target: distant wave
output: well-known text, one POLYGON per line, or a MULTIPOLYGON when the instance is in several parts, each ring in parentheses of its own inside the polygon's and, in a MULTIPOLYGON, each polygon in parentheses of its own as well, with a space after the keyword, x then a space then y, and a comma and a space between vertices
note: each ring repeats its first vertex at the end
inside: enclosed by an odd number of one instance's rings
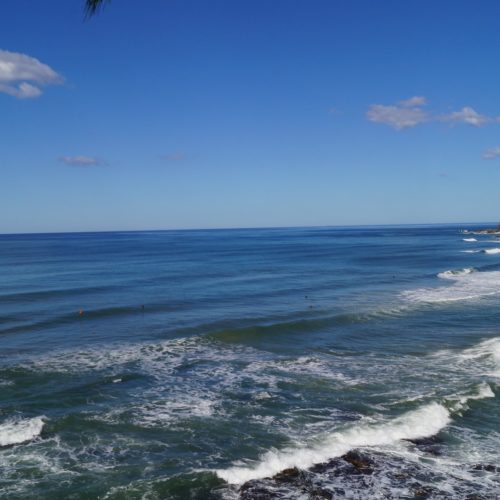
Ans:
POLYGON ((489 249, 486 249, 482 250, 484 253, 489 254, 499 254, 500 252, 500 248, 493 248, 489 249))
POLYGON ((402 296, 406 299, 412 302, 429 303, 434 303, 449 302, 475 299, 500 293, 500 271, 478 272, 471 272, 455 274, 448 272, 442 274, 441 278, 445 278, 452 281, 452 285, 445 285, 434 287, 416 289, 403 292, 402 296))
POLYGON ((402 440, 410 440, 433 436, 451 423, 453 413, 465 410, 467 401, 495 397, 489 385, 485 383, 479 386, 474 394, 466 396, 451 396, 444 404, 433 402, 411 411, 405 413, 395 419, 375 424, 363 423, 321 436, 317 443, 307 447, 287 448, 281 451, 271 450, 262 455, 257 463, 249 465, 239 465, 225 469, 215 470, 216 474, 230 484, 240 484, 253 479, 260 479, 274 475, 285 469, 296 467, 306 469, 317 463, 321 463, 344 454, 351 449, 363 447, 373 447, 393 445, 402 440))
MULTIPOLYGON (((73 323, 84 320, 86 321, 100 319, 139 315, 144 312, 139 305, 128 305, 122 306, 85 309, 81 317, 77 308, 72 312, 67 312, 46 317, 42 313, 40 319, 31 315, 19 316, 13 316, 9 322, 15 324, 0 328, 0 334, 26 333, 32 331, 38 331, 45 328, 52 328, 73 323)), ((165 312, 173 310, 180 310, 187 307, 186 302, 178 301, 167 304, 158 303, 156 304, 148 304, 146 311, 150 314, 157 312, 165 312)), ((0 296, 0 303, 2 298, 0 296)))
POLYGON ((482 235, 500 235, 500 231, 491 231, 487 232, 483 231, 467 231, 467 234, 482 235))
POLYGON ((9 446, 26 442, 31 440, 40 435, 44 424, 42 417, 34 417, 36 418, 18 420, 12 419, 0 424, 0 447, 9 446))
POLYGON ((461 276, 469 274, 475 272, 475 268, 462 268, 464 269, 452 270, 448 270, 437 274, 438 277, 444 279, 452 279, 458 276, 461 276))
POLYGON ((492 248, 488 249, 474 249, 464 250, 460 251, 463 253, 476 253, 495 254, 499 254, 500 252, 500 248, 492 248))
POLYGON ((464 238, 463 241, 466 242, 475 242, 478 240, 475 238, 464 238))

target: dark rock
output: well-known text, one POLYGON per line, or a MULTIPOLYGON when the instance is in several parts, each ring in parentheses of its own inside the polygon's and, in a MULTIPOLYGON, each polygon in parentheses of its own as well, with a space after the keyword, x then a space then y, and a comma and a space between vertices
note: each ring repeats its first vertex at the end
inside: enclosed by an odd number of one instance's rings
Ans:
POLYGON ((310 500, 333 500, 333 493, 327 490, 322 488, 317 487, 310 490, 309 494, 310 496, 310 500))
POLYGON ((356 470, 363 474, 373 474, 373 461, 358 452, 354 451, 351 451, 341 457, 345 461, 353 465, 356 470))
POLYGON ((240 487, 239 491, 241 500, 266 500, 270 499, 279 498, 278 494, 277 494, 262 486, 260 482, 256 480, 252 480, 245 483, 240 487))
POLYGON ((330 472, 344 465, 342 461, 339 459, 332 459, 327 462, 316 464, 309 469, 309 471, 316 474, 320 474, 330 472))
POLYGON ((479 471, 496 472, 496 473, 500 472, 500 467, 490 464, 478 464, 473 467, 473 470, 479 471))
POLYGON ((274 475, 272 479, 273 479, 280 482, 292 482, 299 478, 300 476, 300 472, 298 468, 294 467, 292 468, 285 469, 275 475, 274 475))
POLYGON ((412 439, 406 439, 406 441, 410 442, 416 445, 417 446, 426 446, 430 445, 441 444, 444 442, 442 438, 437 435, 432 435, 434 436, 420 438, 412 439))
POLYGON ((436 489, 429 486, 425 486, 419 484, 413 488, 414 497, 417 498, 428 498, 432 495, 437 493, 436 489))
MULTIPOLYGON (((241 486, 239 493, 239 500, 283 500, 293 498, 306 498, 310 500, 330 500, 344 498, 349 491, 353 491, 353 498, 411 498, 415 499, 458 498, 465 500, 488 500, 495 497, 487 487, 482 493, 479 481, 487 474, 500 474, 500 465, 486 464, 470 464, 467 469, 476 475, 474 482, 465 481, 463 485, 457 485, 452 497, 438 486, 443 479, 443 473, 405 461, 404 457, 387 456, 382 453, 354 450, 344 455, 313 466, 306 470, 295 468, 285 469, 272 477, 249 481, 241 486), (381 496, 373 496, 376 490, 381 496), (405 496, 396 497, 398 493, 405 496), (470 493, 478 490, 477 494, 470 493), (436 480, 436 487, 432 486, 436 480)), ((430 438, 411 440, 414 445, 426 449, 439 446, 443 441, 438 437, 434 436, 430 438)))
POLYGON ((311 486, 310 480, 306 472, 295 467, 284 470, 271 477, 268 477, 261 480, 251 480, 246 482, 239 488, 240 500, 262 500, 280 498, 286 498, 285 491, 291 488, 294 490, 307 492, 311 486))
POLYGON ((440 450, 440 445, 444 442, 441 438, 436 435, 435 436, 413 439, 407 439, 406 441, 413 443, 417 448, 424 452, 429 453, 435 456, 439 456, 442 455, 441 448, 440 450))

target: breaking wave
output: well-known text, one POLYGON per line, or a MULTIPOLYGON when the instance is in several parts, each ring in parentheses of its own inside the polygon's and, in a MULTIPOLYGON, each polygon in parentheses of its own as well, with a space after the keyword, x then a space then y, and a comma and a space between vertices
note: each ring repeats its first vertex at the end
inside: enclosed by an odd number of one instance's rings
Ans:
POLYGON ((500 252, 500 248, 493 248, 489 249, 485 249, 481 251, 484 253, 489 254, 499 254, 500 252))
POLYGON ((448 359, 458 366, 464 367, 467 371, 472 373, 480 371, 479 375, 486 376, 500 377, 500 337, 496 337, 484 341, 472 347, 458 353, 447 350, 438 352, 435 356, 448 359))
POLYGON ((462 268, 464 269, 452 270, 448 270, 437 274, 438 277, 444 279, 452 279, 458 276, 461 276, 473 273, 476 270, 473 268, 462 268))
POLYGON ((447 271, 438 275, 441 278, 445 278, 453 281, 452 284, 429 288, 421 288, 402 292, 402 296, 411 302, 430 303, 450 302, 475 299, 500 293, 500 271, 478 272, 461 272, 447 271))
POLYGON ((44 424, 42 417, 34 417, 36 418, 18 420, 12 419, 0 424, 0 447, 9 446, 26 442, 31 440, 40 435, 44 424))
POLYGON ((488 384, 484 383, 480 385, 475 393, 471 395, 459 395, 448 398, 445 404, 433 402, 406 413, 390 421, 374 424, 364 423, 322 436, 318 440, 317 444, 310 446, 299 446, 282 450, 272 450, 265 453, 257 464, 250 465, 242 464, 226 469, 216 470, 217 475, 230 484, 240 484, 253 479, 260 479, 274 475, 285 469, 295 467, 306 469, 315 464, 324 462, 332 458, 340 456, 352 449, 357 448, 387 446, 393 445, 402 440, 410 440, 433 436, 452 422, 452 412, 465 410, 467 401, 494 397, 494 393, 488 384))

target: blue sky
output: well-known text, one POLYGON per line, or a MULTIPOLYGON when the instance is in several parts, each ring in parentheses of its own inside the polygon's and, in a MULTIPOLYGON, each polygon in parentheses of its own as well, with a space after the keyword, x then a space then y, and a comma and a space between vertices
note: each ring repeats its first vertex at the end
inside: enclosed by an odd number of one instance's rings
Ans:
POLYGON ((113 0, 94 19, 83 21, 82 0, 0 2, 0 233, 20 232, 419 223, 497 221, 500 217, 500 101, 498 97, 500 70, 500 4, 497 0, 467 1, 211 0, 113 0))

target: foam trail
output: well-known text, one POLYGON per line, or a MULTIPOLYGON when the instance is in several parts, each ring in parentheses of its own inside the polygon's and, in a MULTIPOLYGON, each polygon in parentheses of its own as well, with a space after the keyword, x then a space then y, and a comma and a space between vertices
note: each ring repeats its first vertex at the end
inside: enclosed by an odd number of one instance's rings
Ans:
POLYGON ((464 238, 463 241, 466 242, 475 242, 478 240, 475 238, 464 238))
POLYGON ((32 440, 40 434, 44 425, 42 417, 35 417, 35 418, 20 420, 13 420, 7 421, 0 425, 0 447, 23 443, 32 440))
POLYGON ((434 435, 451 422, 450 412, 442 404, 432 403, 416 410, 408 412, 389 422, 373 425, 364 424, 329 434, 321 439, 321 443, 308 448, 304 447, 279 451, 269 451, 262 456, 260 462, 253 466, 236 466, 228 469, 215 471, 219 477, 232 484, 240 484, 252 479, 259 479, 272 476, 284 469, 295 467, 304 469, 338 456, 342 455, 353 448, 371 446, 381 446, 393 444, 402 439, 415 439, 434 435))

